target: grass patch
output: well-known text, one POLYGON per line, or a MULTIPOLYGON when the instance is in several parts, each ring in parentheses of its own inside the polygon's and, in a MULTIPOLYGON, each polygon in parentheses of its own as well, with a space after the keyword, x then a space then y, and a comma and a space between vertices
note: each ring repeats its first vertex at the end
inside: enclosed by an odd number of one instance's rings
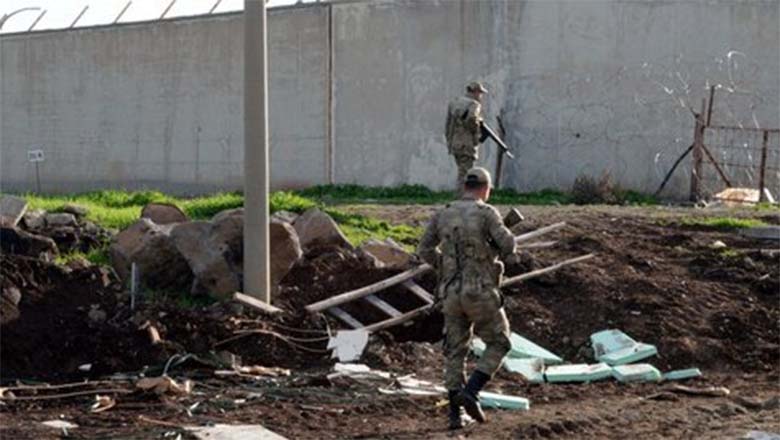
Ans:
POLYGON ((756 227, 767 226, 767 223, 760 220, 748 218, 722 217, 689 217, 681 220, 682 225, 695 226, 703 226, 714 229, 723 230, 732 230, 756 227))
POLYGON ((99 248, 95 248, 86 253, 78 251, 65 254, 61 254, 56 257, 54 261, 56 264, 65 265, 74 260, 81 259, 85 259, 93 264, 100 265, 109 265, 110 263, 107 246, 99 248))

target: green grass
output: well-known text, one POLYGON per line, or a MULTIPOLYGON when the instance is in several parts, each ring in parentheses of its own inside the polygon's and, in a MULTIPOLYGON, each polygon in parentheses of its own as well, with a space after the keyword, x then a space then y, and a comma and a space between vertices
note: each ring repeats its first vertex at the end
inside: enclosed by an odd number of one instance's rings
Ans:
POLYGON ((722 217, 688 217, 681 220, 682 225, 695 226, 703 226, 714 229, 723 230, 732 230, 755 227, 767 226, 767 223, 759 220, 748 218, 722 217))
POLYGON ((95 248, 86 253, 78 251, 70 253, 57 255, 54 260, 56 264, 64 265, 74 260, 83 258, 93 264, 102 265, 108 265, 110 262, 107 247, 100 248, 95 248))

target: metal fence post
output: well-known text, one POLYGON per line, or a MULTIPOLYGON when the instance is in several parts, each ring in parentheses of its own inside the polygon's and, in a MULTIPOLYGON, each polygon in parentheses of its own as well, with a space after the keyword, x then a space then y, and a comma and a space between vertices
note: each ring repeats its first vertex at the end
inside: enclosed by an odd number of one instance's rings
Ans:
POLYGON ((766 201, 765 188, 765 173, 767 156, 768 144, 768 137, 769 133, 768 130, 763 130, 763 140, 761 154, 759 173, 759 202, 763 202, 766 201))
POLYGON ((701 110, 698 114, 694 113, 696 121, 695 124, 693 151, 693 164, 691 172, 690 197, 690 200, 695 202, 701 199, 701 190, 700 186, 701 182, 701 177, 703 153, 702 151, 704 123, 703 118, 705 107, 705 101, 703 98, 701 110))

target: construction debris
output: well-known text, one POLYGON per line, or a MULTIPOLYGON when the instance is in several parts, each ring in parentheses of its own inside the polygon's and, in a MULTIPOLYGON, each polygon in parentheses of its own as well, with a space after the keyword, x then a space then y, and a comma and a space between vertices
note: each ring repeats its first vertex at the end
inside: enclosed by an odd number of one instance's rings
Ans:
POLYGON ((185 429, 194 435, 197 439, 206 440, 285 440, 285 437, 279 435, 269 430, 261 425, 238 425, 216 424, 212 426, 196 427, 185 427, 185 429))
POLYGON ((688 369, 678 370, 668 372, 663 374, 663 380, 682 380, 694 378, 702 376, 702 372, 697 368, 692 368, 688 369))
POLYGON ((661 373, 653 366, 649 364, 632 364, 630 365, 621 365, 613 367, 612 370, 613 376, 620 382, 656 382, 662 379, 661 373))
POLYGON ((545 371, 545 377, 547 381, 552 383, 561 382, 592 382, 605 379, 612 376, 612 368, 605 363, 599 363, 590 365, 586 364, 581 364, 559 365, 547 367, 545 371))
POLYGON ((358 360, 362 354, 368 342, 369 333, 361 328, 357 330, 348 330, 338 331, 335 336, 330 338, 327 348, 333 350, 332 358, 337 358, 340 362, 352 362, 358 360))
POLYGON ((530 401, 525 398, 514 396, 508 396, 491 392, 481 391, 479 394, 481 405, 485 408, 507 409, 512 410, 521 410, 528 411, 530 408, 530 401))
POLYGON ((27 209, 27 201, 18 197, 7 195, 5 195, 0 198, 0 224, 7 227, 14 227, 19 223, 20 219, 24 216, 27 209))
POLYGON ((628 364, 657 354, 657 350, 655 346, 637 342, 621 331, 616 329, 612 329, 595 333, 590 336, 594 352, 595 358, 612 366, 628 364))

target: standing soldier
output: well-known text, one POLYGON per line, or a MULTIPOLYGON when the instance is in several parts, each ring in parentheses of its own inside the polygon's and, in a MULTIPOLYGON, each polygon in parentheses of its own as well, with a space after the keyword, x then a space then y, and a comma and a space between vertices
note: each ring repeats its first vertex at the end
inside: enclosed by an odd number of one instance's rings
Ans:
POLYGON ((509 324, 503 308, 503 297, 499 290, 504 267, 502 262, 514 258, 515 242, 513 234, 504 226, 497 210, 484 202, 489 198, 491 187, 491 176, 484 168, 476 167, 466 172, 462 198, 450 204, 434 215, 419 244, 418 253, 421 258, 436 268, 438 278, 437 295, 444 317, 445 384, 449 393, 450 407, 450 429, 462 428, 460 406, 464 407, 467 413, 479 422, 486 421, 477 394, 492 377, 511 347, 509 324), (486 348, 473 373, 465 384, 465 362, 472 334, 472 330, 485 341, 486 348))
POLYGON ((446 140, 449 154, 453 155, 458 169, 458 173, 456 189, 460 195, 463 189, 464 178, 468 170, 472 168, 478 157, 478 145, 483 140, 481 130, 482 117, 481 100, 488 90, 479 82, 471 82, 466 87, 466 95, 456 98, 449 103, 448 107, 445 131, 446 140))

